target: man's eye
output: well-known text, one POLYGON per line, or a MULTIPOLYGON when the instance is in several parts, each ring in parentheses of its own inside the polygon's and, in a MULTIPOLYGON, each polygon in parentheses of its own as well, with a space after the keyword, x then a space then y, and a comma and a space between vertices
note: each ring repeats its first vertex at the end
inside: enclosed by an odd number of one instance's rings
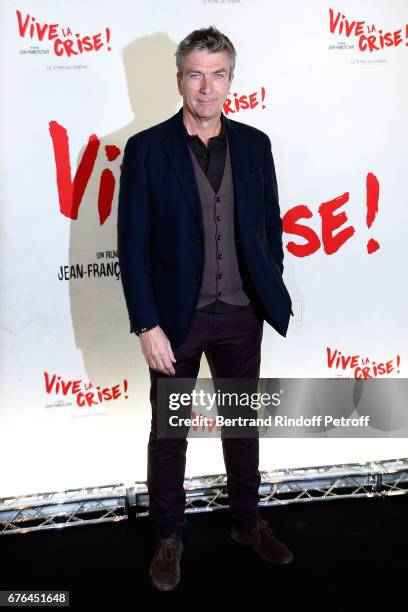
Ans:
POLYGON ((201 76, 197 73, 191 73, 190 75, 190 79, 191 78, 195 79, 200 77, 201 76))
POLYGON ((217 79, 221 79, 224 78, 224 73, 216 73, 215 76, 217 79))

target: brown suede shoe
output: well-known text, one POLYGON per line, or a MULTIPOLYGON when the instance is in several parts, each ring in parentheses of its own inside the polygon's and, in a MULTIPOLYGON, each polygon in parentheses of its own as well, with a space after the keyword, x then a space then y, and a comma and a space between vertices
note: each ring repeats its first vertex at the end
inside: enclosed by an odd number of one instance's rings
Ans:
POLYGON ((177 534, 173 533, 167 538, 161 539, 155 551, 149 572, 153 584, 159 591, 170 591, 175 589, 178 585, 181 577, 180 570, 180 558, 183 551, 183 545, 180 538, 177 534))
POLYGON ((238 543, 252 547, 258 554, 261 559, 265 561, 281 565, 290 563, 294 558, 294 554, 287 548, 285 544, 281 542, 273 536, 273 532, 266 521, 259 519, 255 527, 251 530, 244 530, 234 526, 231 535, 231 539, 238 543))

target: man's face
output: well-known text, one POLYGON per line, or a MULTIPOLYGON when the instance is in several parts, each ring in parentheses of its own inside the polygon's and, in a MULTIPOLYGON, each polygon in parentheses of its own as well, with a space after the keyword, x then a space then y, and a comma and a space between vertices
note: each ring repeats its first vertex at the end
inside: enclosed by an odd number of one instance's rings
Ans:
POLYGON ((230 78, 230 59, 228 53, 224 51, 213 53, 206 51, 188 53, 183 60, 183 73, 177 75, 179 93, 183 96, 183 106, 196 118, 209 119, 217 117, 222 110, 223 105, 228 94, 232 78, 230 78))

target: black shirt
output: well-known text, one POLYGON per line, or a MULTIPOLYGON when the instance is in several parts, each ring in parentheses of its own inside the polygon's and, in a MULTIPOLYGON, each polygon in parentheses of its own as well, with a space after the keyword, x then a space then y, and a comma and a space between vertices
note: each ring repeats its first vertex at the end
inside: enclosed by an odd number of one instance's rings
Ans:
POLYGON ((206 175, 213 189, 217 193, 221 184, 225 165, 226 153, 226 139, 225 128, 223 124, 222 114, 221 116, 221 130, 219 135, 209 138, 207 147, 203 142, 198 135, 189 135, 184 125, 184 128, 188 138, 189 145, 193 152, 203 171, 206 175))

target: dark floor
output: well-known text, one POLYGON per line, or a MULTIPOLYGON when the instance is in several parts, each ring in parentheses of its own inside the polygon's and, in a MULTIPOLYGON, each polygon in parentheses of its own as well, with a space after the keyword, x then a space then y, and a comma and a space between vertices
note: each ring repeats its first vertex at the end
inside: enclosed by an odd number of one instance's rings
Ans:
POLYGON ((150 586, 148 570, 154 544, 148 519, 117 523, 74 527, 22 535, 0 536, 0 590, 15 589, 70 590, 70 609, 79 609, 95 600, 89 609, 136 610, 162 604, 178 610, 247 610, 254 612, 256 606, 269 612, 323 610, 327 612, 378 610, 389 612, 408 609, 408 539, 407 534, 408 494, 384 499, 345 499, 289 505, 285 507, 261 509, 262 516, 269 521, 275 532, 295 553, 295 561, 288 566, 280 567, 261 562, 252 550, 241 547, 229 539, 229 512, 225 511, 189 515, 184 541, 184 552, 181 563, 182 579, 178 589, 169 593, 158 593, 150 586))

